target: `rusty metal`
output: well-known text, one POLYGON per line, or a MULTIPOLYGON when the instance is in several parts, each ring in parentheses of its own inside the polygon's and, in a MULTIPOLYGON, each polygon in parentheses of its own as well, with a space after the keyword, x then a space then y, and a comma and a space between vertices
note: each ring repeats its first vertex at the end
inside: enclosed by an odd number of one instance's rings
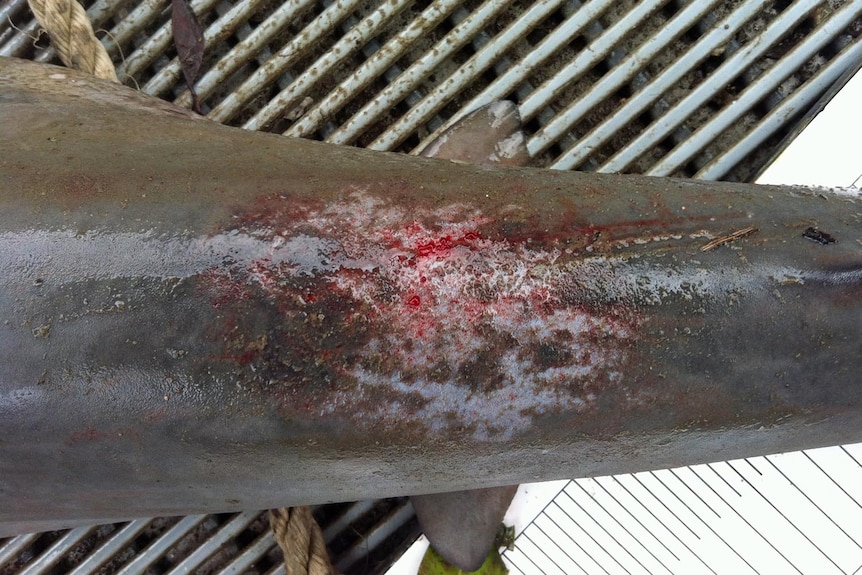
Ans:
POLYGON ((797 189, 477 166, 358 150, 241 131, 190 118, 186 112, 152 113, 144 97, 59 69, 3 59, 0 65, 0 312, 0 535, 155 514, 188 514, 476 488, 531 480, 625 472, 861 440, 862 436, 862 332, 862 206, 856 197, 797 189), (705 242, 753 225, 759 232, 701 253, 705 242), (836 243, 819 244, 802 237, 809 226, 829 234, 836 243))

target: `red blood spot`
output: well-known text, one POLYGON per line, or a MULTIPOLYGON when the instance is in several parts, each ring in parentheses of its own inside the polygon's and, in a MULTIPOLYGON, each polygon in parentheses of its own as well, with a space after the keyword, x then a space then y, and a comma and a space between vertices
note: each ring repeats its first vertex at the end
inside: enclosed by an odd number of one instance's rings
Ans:
POLYGON ((406 303, 411 306, 414 307, 419 307, 421 303, 421 299, 416 295, 414 295, 408 299, 406 303))
POLYGON ((424 283, 428 280, 427 279, 425 276, 421 276, 420 278, 420 282, 423 283, 424 283))
POLYGON ((426 243, 420 243, 417 248, 416 253, 420 256, 426 256, 432 254, 435 250, 436 246, 435 245, 435 241, 431 240, 426 243))
POLYGON ((467 241, 471 241, 478 240, 480 236, 475 232, 467 232, 463 237, 463 239, 467 241))
POLYGON ((310 293, 305 295, 305 301, 308 303, 314 303, 317 301, 317 297, 313 294, 310 293))

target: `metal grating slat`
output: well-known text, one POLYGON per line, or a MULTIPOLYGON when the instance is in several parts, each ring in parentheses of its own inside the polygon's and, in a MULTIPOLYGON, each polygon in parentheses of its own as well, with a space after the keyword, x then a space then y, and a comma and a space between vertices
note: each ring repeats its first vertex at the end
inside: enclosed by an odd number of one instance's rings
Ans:
POLYGON ((791 118, 810 108, 818 99, 822 93, 837 82, 848 69, 858 68, 862 60, 862 41, 848 46, 835 58, 822 68, 810 79, 788 97, 783 100, 764 117, 760 123, 742 137, 736 144, 719 155, 703 166, 694 176, 700 179, 719 180, 726 176, 734 166, 738 165, 771 136, 786 126, 791 118))
POLYGON ((577 167, 598 148, 625 128, 626 124, 634 117, 642 113, 672 86, 722 44, 728 41, 737 30, 764 7, 768 0, 745 3, 717 24, 681 57, 629 99, 614 113, 579 140, 575 146, 567 150, 555 160, 551 167, 557 169, 572 169, 577 167))
POLYGON ((584 29, 592 23, 610 6, 614 3, 614 0, 594 0, 583 5, 573 7, 566 19, 527 53, 494 80, 476 96, 463 105, 460 110, 435 131, 423 140, 418 149, 424 148, 443 131, 472 111, 495 100, 503 98, 518 91, 519 86, 528 82, 528 78, 560 49, 562 45, 581 34, 584 29))
MULTIPOLYGON (((204 35, 204 41, 206 45, 211 45, 219 42, 230 35, 253 14, 265 0, 245 0, 235 4, 230 10, 205 30, 204 35)), ((152 95, 163 96, 181 77, 181 70, 178 57, 174 57, 169 63, 161 68, 156 75, 152 78, 142 87, 142 91, 152 95)))
MULTIPOLYGON (((418 18, 411 21, 409 25, 386 43, 358 67, 320 102, 316 104, 285 132, 286 136, 303 137, 319 129, 322 123, 345 105, 348 100, 358 92, 365 89, 374 79, 387 71, 402 54, 403 50, 413 45, 430 28, 435 27, 460 4, 460 0, 443 0, 432 3, 418 18)), ((387 80, 392 81, 401 71, 392 74, 387 80)))
POLYGON ((474 78, 491 66, 505 48, 525 35, 560 7, 562 0, 543 0, 534 4, 520 15, 516 20, 483 46, 451 75, 432 89, 421 101, 415 104, 391 126, 366 147, 371 149, 390 150, 396 147, 456 95, 464 90, 472 82, 474 78))
POLYGON ((267 531, 260 536, 239 555, 218 573, 220 575, 239 575, 250 572, 253 566, 265 555, 275 548, 276 544, 271 531, 267 531))
POLYGON ((258 129, 269 124, 285 110, 290 110, 306 95, 315 82, 349 57, 358 46, 366 45, 388 20, 408 6, 408 0, 394 0, 385 4, 355 25, 334 44, 324 55, 319 58, 302 74, 295 79, 292 83, 273 98, 252 118, 243 125, 247 129, 258 129))
MULTIPOLYGON (((128 78, 136 76, 149 66, 166 51, 172 40, 171 24, 167 22, 150 36, 117 66, 117 76, 123 82, 128 78)), ((191 0, 191 8, 197 15, 207 12, 216 4, 217 0, 191 0)))
POLYGON ((643 63, 651 60, 690 28, 719 2, 714 0, 710 2, 693 2, 680 12, 668 23, 660 37, 643 45, 607 74, 585 94, 554 117, 552 121, 543 126, 528 142, 528 148, 533 155, 543 152, 567 132, 591 110, 609 98, 626 83, 631 82, 642 69, 643 63))
POLYGON ((679 144, 676 148, 648 170, 648 174, 658 176, 669 176, 685 162, 713 141, 752 107, 774 90, 790 76, 798 64, 811 58, 829 42, 833 41, 837 35, 862 14, 862 3, 849 3, 831 17, 819 28, 745 89, 734 102, 732 106, 727 106, 696 131, 692 137, 679 144))
POLYGON ((364 534, 362 538, 336 561, 335 567, 340 572, 346 573, 355 570, 355 565, 368 554, 368 550, 376 547, 414 517, 414 512, 412 506, 405 499, 386 520, 378 523, 375 527, 364 534))
POLYGON ((56 563, 57 563, 78 544, 89 535, 93 527, 81 527, 69 531, 65 534, 33 561, 20 571, 20 575, 38 575, 49 573, 56 563))
POLYGON ((211 536, 208 540, 201 544, 167 574, 170 575, 185 575, 191 573, 202 564, 215 552, 222 546, 238 535, 256 519, 259 513, 244 512, 236 515, 211 536))
POLYGON ((106 542, 93 552, 73 570, 69 572, 72 575, 82 575, 96 571, 109 561, 126 546, 131 543, 137 535, 149 525, 150 519, 140 519, 128 523, 106 542))
POLYGON ((35 533, 16 536, 5 541, 0 548, 0 569, 16 560, 22 553, 26 549, 39 537, 39 534, 35 533))
POLYGON ((665 4, 667 0, 651 0, 638 4, 590 44, 590 50, 584 51, 569 62, 551 78, 538 87, 519 107, 522 117, 526 120, 533 118, 543 108, 550 106, 552 101, 575 79, 579 78, 587 71, 597 66, 610 55, 621 39, 630 34, 637 26, 641 24, 655 11, 665 4))
POLYGON ((118 572, 119 575, 132 575, 143 572, 152 564, 165 554, 174 545, 182 538, 198 526, 207 516, 205 515, 198 515, 183 517, 180 521, 151 544, 118 572))
POLYGON ((227 96, 209 115, 214 120, 224 122, 237 115, 242 105, 254 97, 260 90, 269 85, 303 54, 318 43, 336 27, 338 23, 358 7, 359 0, 337 0, 332 4, 280 50, 271 57, 259 68, 236 90, 227 96))
POLYGON ((602 172, 621 172, 628 166, 649 149, 657 145, 659 141, 666 137, 697 109, 714 96, 717 91, 749 66, 783 36, 789 28, 796 26, 814 8, 809 0, 798 0, 771 22, 757 42, 748 43, 733 54, 711 75, 668 111, 662 118, 655 122, 645 131, 629 143, 602 165, 602 172))
POLYGON ((392 82, 336 130, 327 137, 326 142, 344 144, 352 143, 372 124, 376 122, 406 95, 416 89, 421 82, 438 66, 469 41, 471 37, 490 24, 506 6, 501 2, 487 1, 456 25, 449 33, 426 52, 392 82))

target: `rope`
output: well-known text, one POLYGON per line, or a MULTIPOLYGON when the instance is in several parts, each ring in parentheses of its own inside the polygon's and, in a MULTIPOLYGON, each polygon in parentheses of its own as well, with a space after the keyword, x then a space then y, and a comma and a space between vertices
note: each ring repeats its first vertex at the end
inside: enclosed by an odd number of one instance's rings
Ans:
POLYGON ((92 26, 84 8, 75 0, 28 0, 29 5, 39 24, 48 32, 52 43, 64 64, 68 67, 78 69, 92 74, 97 77, 118 82, 114 66, 104 47, 95 36, 92 26))
POLYGON ((276 541, 283 551, 285 563, 285 570, 287 575, 335 575, 335 571, 330 563, 321 529, 314 519, 309 507, 294 507, 270 510, 270 524, 276 541))

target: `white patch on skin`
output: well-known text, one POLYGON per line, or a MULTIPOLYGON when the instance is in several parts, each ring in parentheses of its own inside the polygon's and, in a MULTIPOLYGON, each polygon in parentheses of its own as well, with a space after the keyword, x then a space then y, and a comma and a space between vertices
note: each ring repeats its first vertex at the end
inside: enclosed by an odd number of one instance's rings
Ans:
MULTIPOLYGON (((603 390, 613 387, 629 393, 623 375, 629 344, 636 336, 640 316, 624 310, 661 305, 668 299, 722 299, 731 291, 744 291, 755 279, 721 270, 707 270, 694 260, 678 268, 639 262, 638 257, 573 257, 570 250, 483 237, 480 230, 493 222, 474 207, 462 204, 409 211, 357 190, 342 201, 308 213, 279 232, 255 233, 255 240, 266 247, 266 260, 249 261, 251 278, 277 300, 292 277, 318 277, 330 289, 361 304, 372 338, 365 344, 362 359, 338 367, 355 384, 333 390, 320 399, 321 414, 341 415, 371 425, 415 425, 431 431, 470 430, 476 440, 504 441, 529 428, 535 415, 589 410, 603 390), (617 312, 600 313, 592 303, 599 301, 602 309, 616 308, 617 312)), ((660 235, 648 241, 674 241, 680 236, 660 235)), ((241 233, 233 241, 248 237, 241 233)))
MULTIPOLYGON (((368 360, 377 357, 396 367, 397 372, 377 372, 361 364, 344 367, 358 385, 330 393, 322 405, 322 413, 344 413, 372 424, 382 422, 426 425, 430 430, 469 428, 477 440, 505 440, 529 426, 535 414, 586 409, 595 397, 590 388, 621 380, 619 367, 626 357, 621 344, 635 336, 632 327, 624 323, 563 302, 572 273, 597 272, 607 276, 607 269, 556 264, 563 253, 558 248, 539 249, 481 237, 479 229, 491 221, 473 208, 459 204, 411 213, 358 191, 343 203, 332 204, 285 229, 271 241, 271 262, 289 264, 288 275, 326 277, 333 289, 371 306, 378 334, 366 347, 368 360), (357 411, 358 406, 380 396, 392 398, 387 403, 357 411), (536 355, 544 344, 554 356, 545 362, 536 355), (474 365, 482 353, 490 365, 474 365), (368 394, 373 388, 385 388, 385 394, 368 394), (470 381, 472 374, 492 381, 470 381), (411 396, 413 412, 404 407, 411 396)), ((279 290, 279 281, 257 281, 266 290, 279 290)))
MULTIPOLYGON (((719 300, 744 290, 758 279, 723 269, 711 270, 692 260, 678 266, 641 263, 637 255, 583 257, 554 245, 485 238, 481 231, 494 222, 473 207, 463 204, 408 210, 357 190, 340 202, 329 203, 323 209, 309 209, 279 230, 227 231, 192 251, 225 253, 217 248, 226 241, 251 280, 278 302, 291 295, 295 278, 315 278, 315 284, 347 301, 344 309, 355 307, 371 337, 351 362, 332 366, 344 376, 341 384, 318 399, 320 413, 352 418, 370 426, 416 426, 431 431, 469 430, 477 441, 504 441, 529 428, 536 415, 590 410, 601 393, 611 388, 630 393, 622 373, 643 316, 633 310, 683 299, 719 300)), ((655 236, 664 242, 677 236, 655 236)))

